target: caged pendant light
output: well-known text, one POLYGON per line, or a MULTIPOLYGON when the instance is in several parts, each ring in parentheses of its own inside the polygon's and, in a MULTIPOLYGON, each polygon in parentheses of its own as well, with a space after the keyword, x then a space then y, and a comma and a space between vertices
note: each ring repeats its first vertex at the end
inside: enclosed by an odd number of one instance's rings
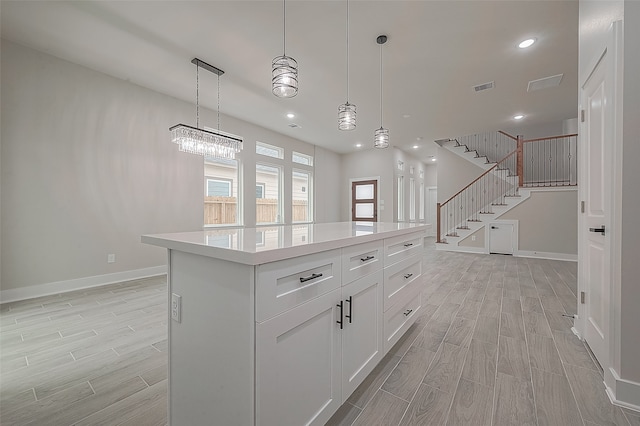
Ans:
POLYGON ((384 128, 382 124, 383 122, 383 71, 382 50, 382 46, 387 40, 387 36, 385 35, 378 36, 376 41, 380 46, 380 115, 381 127, 375 131, 374 136, 374 148, 387 148, 389 145, 389 130, 384 128))
POLYGON ((226 159, 234 159, 236 154, 242 149, 243 141, 241 137, 217 130, 207 130, 199 128, 199 69, 203 68, 217 75, 218 77, 218 97, 217 120, 218 130, 220 127, 220 113, 219 109, 220 99, 220 76, 225 72, 195 57, 191 62, 196 65, 196 127, 189 126, 184 124, 179 124, 170 128, 172 142, 178 144, 180 151, 211 157, 226 159))
POLYGON ((343 131, 356 129, 356 106, 349 103, 349 0, 346 0, 347 13, 346 14, 347 18, 346 31, 346 50, 347 58, 346 56, 347 70, 347 98, 346 103, 339 106, 338 109, 338 129, 343 131))
POLYGON ((283 98, 288 98, 296 96, 298 92, 298 65, 295 59, 286 56, 286 2, 283 0, 283 55, 275 57, 272 62, 272 92, 275 96, 283 98))

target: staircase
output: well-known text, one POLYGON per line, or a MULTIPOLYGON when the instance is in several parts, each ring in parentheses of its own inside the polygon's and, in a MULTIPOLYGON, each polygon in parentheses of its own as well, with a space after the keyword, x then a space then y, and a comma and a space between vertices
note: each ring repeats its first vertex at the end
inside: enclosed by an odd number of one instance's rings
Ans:
POLYGON ((530 197, 530 190, 525 188, 540 186, 559 186, 576 185, 574 177, 576 170, 576 135, 569 135, 527 140, 501 132, 485 133, 435 141, 442 147, 452 152, 484 170, 482 174, 443 203, 437 203, 437 248, 453 251, 463 251, 459 243, 530 197))

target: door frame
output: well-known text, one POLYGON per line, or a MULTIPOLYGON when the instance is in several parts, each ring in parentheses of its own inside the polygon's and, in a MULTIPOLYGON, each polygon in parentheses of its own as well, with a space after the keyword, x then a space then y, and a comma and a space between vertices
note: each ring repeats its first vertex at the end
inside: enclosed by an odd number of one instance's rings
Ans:
POLYGON ((431 229, 427 230, 426 236, 436 236, 437 218, 437 194, 438 186, 425 186, 425 195, 424 193, 425 199, 425 223, 431 223, 431 229), (429 196, 431 190, 436 190, 436 202, 434 206, 435 217, 430 217, 429 208, 430 207, 429 196))
POLYGON ((381 206, 383 206, 380 197, 381 193, 380 186, 380 176, 374 176, 372 177, 365 177, 351 178, 349 179, 348 200, 347 204, 349 209, 349 221, 352 222, 353 216, 353 197, 352 190, 354 182, 369 181, 376 181, 376 210, 375 214, 376 218, 375 222, 380 222, 381 212, 381 206))
MULTIPOLYGON (((612 174, 611 187, 603 189, 611 192, 609 219, 610 223, 606 224, 610 250, 609 275, 609 323, 605 338, 607 348, 606 355, 608 359, 598 360, 604 371, 604 380, 610 399, 615 400, 616 369, 619 372, 620 362, 620 342, 621 270, 620 266, 621 234, 621 194, 614 190, 621 187, 622 177, 622 109, 623 44, 622 21, 616 21, 611 24, 605 47, 590 62, 589 73, 579 84, 579 111, 585 109, 584 87, 602 59, 607 54, 605 66, 605 94, 608 100, 609 111, 607 113, 608 124, 605 128, 605 138, 611 141, 612 156, 609 166, 612 174)), ((588 289, 586 273, 585 237, 587 230, 584 214, 579 209, 578 222, 578 285, 577 316, 574 320, 573 332, 583 341, 587 322, 587 305, 580 302, 580 294, 584 291, 588 295, 588 289)), ((581 202, 586 200, 586 186, 580 183, 585 182, 588 174, 587 161, 581 150, 585 142, 583 138, 586 130, 586 122, 579 121, 578 151, 579 159, 579 198, 581 202)))

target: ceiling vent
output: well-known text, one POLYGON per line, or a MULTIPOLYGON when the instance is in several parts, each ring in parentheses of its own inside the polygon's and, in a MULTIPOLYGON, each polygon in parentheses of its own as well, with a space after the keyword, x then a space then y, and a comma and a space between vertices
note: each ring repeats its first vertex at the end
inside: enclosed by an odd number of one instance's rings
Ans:
POLYGON ((479 85, 477 85, 473 87, 475 92, 485 91, 486 90, 493 89, 495 86, 494 81, 493 81, 479 85))
POLYGON ((563 77, 563 74, 560 74, 552 76, 543 78, 536 80, 529 81, 527 89, 528 92, 559 86, 561 81, 563 77))
POLYGON ((301 126, 295 123, 290 123, 287 125, 291 128, 301 128, 301 126))

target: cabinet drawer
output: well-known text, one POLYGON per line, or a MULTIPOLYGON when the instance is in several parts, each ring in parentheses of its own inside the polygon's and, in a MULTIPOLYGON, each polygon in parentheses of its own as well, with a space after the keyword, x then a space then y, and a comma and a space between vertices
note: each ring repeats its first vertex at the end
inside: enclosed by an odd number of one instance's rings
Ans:
POLYGON ((386 354, 416 320, 417 314, 421 307, 421 289, 419 288, 412 293, 406 294, 407 298, 400 303, 398 303, 390 309, 384 313, 384 353, 386 354))
POLYGON ((343 286, 360 278, 382 269, 383 261, 383 246, 382 241, 375 241, 370 243, 360 244, 342 249, 342 278, 343 286))
POLYGON ((415 288, 420 286, 422 271, 422 255, 415 255, 401 262, 396 263, 391 266, 384 269, 384 311, 386 311, 394 305, 399 300, 403 300, 407 293, 413 291, 415 288))
POLYGON ((256 266, 256 321, 261 322, 325 293, 340 287, 341 283, 341 266, 340 249, 323 252, 256 266))
POLYGON ((385 267, 393 264, 419 253, 423 255, 423 250, 424 232, 418 232, 416 233, 408 234, 386 239, 384 241, 384 253, 385 259, 384 263, 385 267))

